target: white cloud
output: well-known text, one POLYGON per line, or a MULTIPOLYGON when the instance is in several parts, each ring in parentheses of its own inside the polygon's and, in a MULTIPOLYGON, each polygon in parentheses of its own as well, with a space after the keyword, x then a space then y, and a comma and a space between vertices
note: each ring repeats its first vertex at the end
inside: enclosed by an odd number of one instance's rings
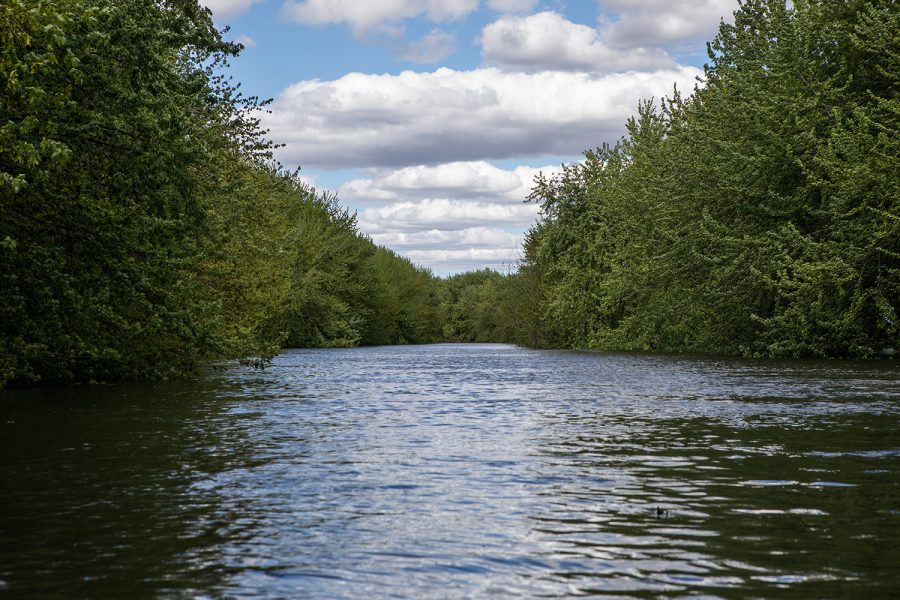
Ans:
POLYGON ((423 249, 406 251, 401 253, 411 260, 414 264, 428 268, 440 275, 485 268, 490 268, 503 272, 514 270, 521 255, 521 240, 514 245, 502 248, 474 248, 453 250, 439 249, 423 249))
POLYGON ((533 178, 539 171, 554 172, 561 167, 545 167, 541 169, 523 166, 512 169, 501 169, 482 161, 402 168, 396 171, 382 171, 367 179, 352 180, 340 188, 337 194, 344 200, 366 199, 386 203, 380 206, 366 207, 358 213, 359 228, 377 243, 392 248, 417 263, 443 273, 482 267, 502 268, 515 262, 525 230, 534 223, 539 213, 539 204, 523 202, 532 185, 533 178), (443 194, 444 197, 428 197, 428 193, 443 194))
POLYGON ((440 274, 486 267, 501 269, 514 266, 520 254, 522 236, 509 233, 500 229, 487 227, 473 227, 456 231, 443 231, 437 230, 412 233, 390 233, 373 235, 372 238, 375 243, 389 247, 410 259, 416 264, 432 269, 440 274))
MULTIPOLYGON (((361 34, 382 28, 385 24, 422 16, 434 22, 447 22, 462 18, 479 9, 481 4, 480 0, 327 0, 286 0, 282 8, 282 14, 290 20, 298 23, 318 25, 331 24, 346 24, 357 34, 361 34)), ((487 0, 486 4, 490 9, 500 12, 524 12, 533 9, 538 0, 487 0)), ((252 0, 209 0, 221 2, 247 2, 252 0)))
POLYGON ((380 207, 366 208, 358 213, 358 221, 361 231, 371 235, 393 233, 407 233, 436 230, 454 231, 491 224, 498 227, 509 227, 524 228, 534 222, 540 207, 533 203, 501 204, 479 201, 440 199, 427 199, 417 202, 397 202, 380 207))
POLYGON ((424 198, 481 199, 504 202, 521 203, 527 196, 533 184, 534 178, 540 171, 548 174, 559 170, 558 165, 539 168, 520 166, 510 170, 498 168, 485 161, 471 161, 449 163, 432 166, 421 165, 390 171, 381 171, 371 178, 350 180, 339 188, 338 194, 343 200, 366 201, 414 201, 424 198))
POLYGON ((416 232, 395 232, 376 234, 372 235, 373 241, 400 251, 438 249, 465 250, 474 248, 483 249, 503 249, 514 248, 521 242, 521 236, 510 233, 501 229, 478 226, 454 231, 433 230, 416 232))
POLYGON ((674 84, 689 91, 702 71, 696 68, 682 66, 666 70, 602 75, 566 72, 512 73, 493 68, 459 72, 445 68, 429 73, 404 72, 398 75, 375 75, 352 73, 333 81, 303 81, 287 88, 272 106, 272 113, 263 118, 274 140, 288 145, 278 153, 283 163, 328 168, 403 167, 409 165, 536 156, 573 156, 604 141, 613 141, 623 132, 626 119, 634 113, 639 99, 669 95, 674 84))
POLYGON ((340 0, 289 0, 283 5, 282 12, 290 20, 298 23, 319 25, 330 24, 347 24, 358 34, 377 29, 386 23, 423 16, 432 21, 445 22, 461 18, 478 9, 480 0, 384 0, 380 1, 340 0))
POLYGON ((304 184, 311 188, 317 188, 317 181, 315 175, 310 175, 300 174, 295 176, 304 184))
MULTIPOLYGON (((285 0, 282 15, 296 23, 344 25, 370 43, 382 45, 403 60, 423 63, 438 62, 455 51, 456 39, 444 29, 434 29, 418 40, 406 41, 404 20, 418 18, 442 24, 464 18, 480 8, 502 13, 479 37, 486 67, 464 72, 443 68, 431 72, 376 75, 353 72, 333 81, 303 80, 284 90, 264 120, 273 139, 288 146, 279 151, 279 159, 288 166, 299 164, 322 172, 331 169, 361 169, 364 175, 338 187, 339 198, 362 207, 358 214, 359 230, 416 262, 440 273, 483 267, 502 268, 516 263, 525 229, 537 218, 538 205, 523 202, 539 169, 528 167, 500 168, 487 161, 540 156, 578 156, 585 149, 618 139, 640 99, 670 94, 675 83, 683 92, 690 92, 702 70, 675 64, 669 52, 677 52, 696 39, 713 37, 721 16, 730 15, 737 0, 698 0, 689 3, 666 0, 597 0, 603 16, 592 27, 572 22, 554 11, 528 15, 538 3, 533 0, 285 0)), ((209 0, 234 7, 247 6, 254 0, 209 0)))
POLYGON ((716 33, 720 20, 724 17, 726 21, 731 21, 732 13, 738 6, 737 0, 694 0, 690 2, 673 2, 669 0, 598 0, 601 8, 618 14, 616 19, 603 19, 602 33, 605 41, 611 45, 622 48, 632 48, 656 45, 666 45, 697 38, 711 39, 716 33))
POLYGON ((240 35, 234 39, 234 42, 241 44, 246 48, 251 48, 256 46, 256 42, 250 36, 246 35, 240 35))
POLYGON ((453 35, 439 29, 434 29, 421 39, 407 44, 396 53, 400 59, 416 63, 436 63, 451 55, 456 49, 456 41, 453 35))
POLYGON ((597 30, 587 26, 571 22, 555 12, 541 12, 527 17, 505 16, 485 27, 482 34, 482 55, 488 63, 531 70, 552 69, 610 72, 634 69, 671 68, 674 64, 671 58, 660 48, 638 48, 623 50, 610 47, 604 41, 597 30))
POLYGON ((253 5, 262 0, 201 0, 200 3, 211 10, 215 19, 219 20, 236 16, 246 11, 253 5))
POLYGON ((487 5, 493 10, 500 12, 526 12, 532 9, 537 4, 537 0, 488 0, 487 5))

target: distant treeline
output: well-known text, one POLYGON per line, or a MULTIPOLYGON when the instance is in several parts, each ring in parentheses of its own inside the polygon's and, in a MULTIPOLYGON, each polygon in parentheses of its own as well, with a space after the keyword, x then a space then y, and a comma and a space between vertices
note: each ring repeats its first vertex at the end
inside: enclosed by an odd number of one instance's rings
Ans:
POLYGON ((690 96, 642 103, 622 141, 587 152, 584 161, 551 178, 539 177, 530 199, 542 203, 542 217, 529 233, 517 274, 478 271, 440 279, 359 234, 354 217, 331 195, 318 193, 276 165, 256 115, 267 103, 240 94, 223 69, 241 47, 225 41, 197 0, 4 0, 0 13, 0 385, 184 376, 209 359, 237 358, 264 363, 282 348, 452 341, 508 341, 530 346, 716 352, 760 356, 870 356, 898 342, 900 285, 900 126, 900 11, 894 1, 796 0, 789 10, 781 0, 748 0, 712 43, 704 84, 690 96))

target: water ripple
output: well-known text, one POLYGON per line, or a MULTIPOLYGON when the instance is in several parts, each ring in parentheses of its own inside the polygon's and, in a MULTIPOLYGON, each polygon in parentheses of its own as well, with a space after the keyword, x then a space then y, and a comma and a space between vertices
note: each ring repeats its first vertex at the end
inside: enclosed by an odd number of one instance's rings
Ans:
POLYGON ((487 596, 765 597, 789 591, 799 597, 887 595, 899 587, 900 538, 900 376, 890 363, 775 361, 533 351, 495 344, 286 351, 267 372, 236 369, 191 382, 93 387, 2 395, 2 498, 0 505, 0 592, 16 595, 97 595, 464 598, 487 596))

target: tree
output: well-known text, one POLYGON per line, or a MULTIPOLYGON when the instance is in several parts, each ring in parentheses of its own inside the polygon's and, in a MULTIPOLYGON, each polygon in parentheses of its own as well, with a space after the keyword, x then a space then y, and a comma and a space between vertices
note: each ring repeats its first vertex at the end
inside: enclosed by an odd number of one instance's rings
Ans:
POLYGON ((251 114, 259 102, 242 98, 218 72, 227 57, 239 49, 223 40, 206 11, 190 1, 121 0, 8 1, 0 7, 0 91, 0 208, 2 336, 0 340, 0 384, 5 381, 106 379, 124 376, 168 376, 191 372, 202 358, 220 348, 214 339, 221 320, 217 299, 208 297, 196 274, 202 259, 208 213, 204 200, 215 192, 206 168, 214 155, 234 153, 250 161, 264 161, 269 148, 251 114))
POLYGON ((540 282, 545 336, 561 346, 608 348, 686 350, 778 356, 869 356, 898 341, 898 274, 897 83, 900 18, 893 2, 797 0, 791 9, 778 0, 747 0, 711 44, 704 84, 685 100, 677 93, 657 106, 643 102, 620 143, 587 153, 583 163, 566 168, 556 179, 539 179, 531 197, 542 202, 543 218, 528 236, 525 267, 540 282))

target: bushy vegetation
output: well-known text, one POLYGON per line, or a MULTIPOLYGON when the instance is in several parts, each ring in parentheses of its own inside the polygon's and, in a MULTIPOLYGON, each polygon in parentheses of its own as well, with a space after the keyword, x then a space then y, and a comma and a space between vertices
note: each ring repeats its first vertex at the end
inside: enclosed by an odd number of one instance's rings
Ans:
POLYGON ((710 49, 704 84, 686 99, 677 93, 659 104, 645 101, 628 125, 628 135, 617 144, 586 152, 584 162, 568 167, 557 177, 538 179, 531 198, 542 203, 542 219, 528 234, 521 276, 531 281, 533 343, 547 346, 713 352, 759 356, 868 357, 900 340, 900 211, 900 98, 900 13, 895 2, 870 0, 796 0, 789 9, 783 0, 745 0, 737 12, 734 25, 723 24, 710 49))
POLYGON ((225 41, 195 0, 7 0, 0 5, 0 347, 0 386, 38 381, 85 381, 186 375, 208 358, 241 357, 263 362, 285 345, 322 346, 433 341, 442 333, 434 317, 436 278, 360 235, 354 218, 329 195, 318 194, 275 164, 256 114, 266 103, 243 97, 222 72, 239 47, 225 41))

